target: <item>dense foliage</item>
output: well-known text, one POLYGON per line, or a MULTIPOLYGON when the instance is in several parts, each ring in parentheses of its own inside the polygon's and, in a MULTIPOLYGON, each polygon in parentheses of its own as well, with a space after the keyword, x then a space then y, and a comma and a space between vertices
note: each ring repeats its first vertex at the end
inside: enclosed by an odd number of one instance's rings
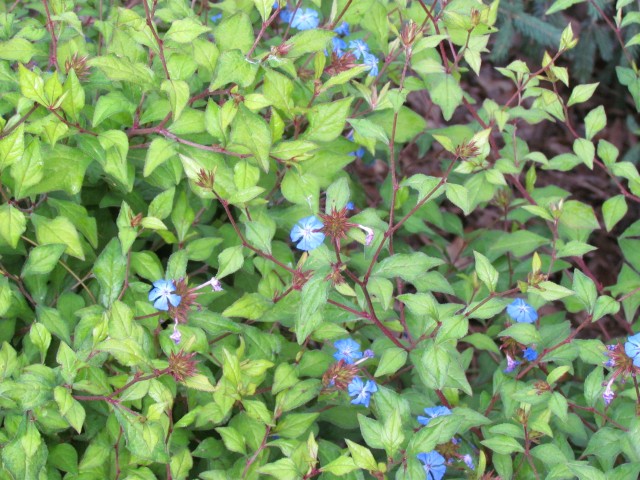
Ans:
MULTIPOLYGON (((563 25, 533 66, 523 58, 496 66, 483 64, 497 34, 495 59, 509 59, 509 27, 514 36, 528 2, 365 0, 281 0, 192 0, 15 0, 0 5, 0 413, 1 479, 347 479, 636 479, 640 472, 639 335, 634 335, 640 298, 639 204, 640 178, 636 164, 606 138, 607 109, 596 101, 598 83, 573 84, 568 67, 584 57, 570 54, 582 45, 571 26, 563 25), (612 195, 597 206, 546 180, 585 173, 606 175, 612 195), (527 127, 539 125, 571 135, 571 142, 559 155, 528 143, 527 127), (614 259, 604 280, 590 266, 599 253, 595 239, 618 234, 621 258, 614 259), (482 77, 508 82, 508 90, 493 99, 469 87, 482 77)), ((632 0, 533 2, 537 21, 587 6, 595 29, 603 30, 616 65, 615 86, 640 111, 640 78, 634 59, 640 14, 632 0)))

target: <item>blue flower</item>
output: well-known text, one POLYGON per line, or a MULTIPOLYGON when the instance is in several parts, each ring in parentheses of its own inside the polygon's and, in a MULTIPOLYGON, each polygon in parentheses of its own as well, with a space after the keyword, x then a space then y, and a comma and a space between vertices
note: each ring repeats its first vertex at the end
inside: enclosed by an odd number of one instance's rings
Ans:
POLYGON ((523 352, 523 358, 528 361, 531 362, 535 361, 538 357, 538 354, 536 350, 532 348, 528 347, 523 352))
POLYGON ((371 394, 377 392, 377 386, 374 381, 368 380, 365 384, 359 377, 355 377, 348 386, 348 392, 349 396, 354 397, 351 401, 351 404, 357 405, 359 404, 368 407, 370 402, 371 394))
POLYGON ((293 227, 290 233, 290 237, 293 242, 298 242, 297 248, 304 251, 312 250, 321 245, 325 238, 325 234, 318 230, 323 228, 324 224, 314 216, 310 216, 302 219, 293 227))
POLYGON ((332 46, 333 52, 335 52, 337 56, 342 56, 347 48, 347 45, 345 41, 340 38, 336 37, 332 38, 332 46))
POLYGON ((626 355, 633 360, 633 365, 640 368, 640 333, 635 334, 635 335, 628 337, 627 342, 625 342, 624 347, 626 355))
POLYGON ((283 23, 289 23, 291 19, 292 11, 286 8, 285 8, 280 11, 279 17, 280 19, 283 23))
POLYGON ((369 53, 369 48, 367 44, 363 40, 357 39, 359 40, 353 40, 349 42, 349 48, 352 52, 356 59, 360 59, 364 54, 369 53))
POLYGON ((474 470, 475 468, 474 461, 473 463, 473 458, 468 454, 467 454, 463 456, 462 459, 469 469, 474 470))
POLYGON ((349 211, 351 211, 355 209, 354 203, 350 201, 346 204, 345 208, 349 211))
POLYGON ((538 319, 538 315, 535 309, 530 305, 526 302, 520 298, 516 298, 511 304, 507 306, 507 312, 510 317, 515 321, 519 323, 534 323, 538 319))
POLYGON ((502 371, 505 373, 509 373, 513 371, 517 366, 521 364, 521 362, 516 360, 509 355, 508 354, 506 355, 507 359, 507 367, 502 371))
POLYGON ((363 353, 360 350, 360 344, 357 342, 349 338, 345 339, 339 340, 333 344, 337 351, 332 356, 338 361, 343 360, 347 364, 353 364, 357 360, 363 357, 363 353))
POLYGON ((426 426, 432 419, 437 417, 449 415, 451 414, 451 410, 445 406, 433 406, 435 407, 430 407, 423 409, 427 417, 423 416, 418 416, 417 419, 419 423, 426 426))
POLYGON ((158 280, 153 283, 153 287, 150 291, 148 297, 149 301, 153 302, 154 307, 159 310, 165 311, 169 310, 169 305, 176 307, 181 303, 181 296, 174 293, 177 288, 172 280, 158 280))
POLYGON ((334 32, 342 36, 348 36, 350 33, 349 28, 349 24, 346 22, 342 22, 342 24, 334 29, 334 32))
POLYGON ((312 9, 308 8, 301 8, 296 12, 295 16, 291 22, 291 26, 299 30, 308 30, 316 28, 319 24, 319 19, 318 12, 312 9))
POLYGON ((425 472, 427 480, 440 480, 443 478, 446 471, 445 458, 441 454, 436 451, 432 451, 427 453, 419 453, 416 458, 423 464, 423 468, 425 472))
POLYGON ((377 76, 379 71, 378 68, 378 61, 377 57, 372 54, 368 53, 363 53, 363 64, 367 66, 369 70, 369 76, 377 76))
POLYGON ((210 20, 214 23, 215 23, 221 19, 222 17, 222 13, 221 13, 210 16, 210 20))

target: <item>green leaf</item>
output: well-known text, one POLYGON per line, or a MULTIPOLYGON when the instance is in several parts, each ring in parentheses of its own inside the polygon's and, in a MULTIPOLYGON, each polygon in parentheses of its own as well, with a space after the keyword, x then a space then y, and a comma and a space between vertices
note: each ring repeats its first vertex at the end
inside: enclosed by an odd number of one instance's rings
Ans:
POLYGON ((173 142, 163 138, 158 137, 153 140, 149 146, 146 157, 143 173, 144 177, 151 175, 156 168, 164 164, 165 162, 176 154, 173 142))
POLYGON ((110 80, 117 81, 129 82, 144 88, 149 88, 154 82, 155 77, 153 71, 143 63, 133 62, 128 57, 117 57, 113 55, 108 55, 91 58, 87 63, 87 65, 100 69, 110 80))
POLYGON ((271 133, 267 123, 258 115, 252 112, 243 105, 240 105, 238 112, 232 125, 232 129, 231 142, 236 145, 245 147, 256 159, 265 172, 269 172, 269 154, 272 142, 271 133))
POLYGON ((593 169, 593 161, 595 154, 595 147, 591 141, 581 138, 579 138, 574 141, 573 146, 573 150, 577 157, 578 156, 585 165, 591 169, 593 169))
POLYGON ((319 311, 322 306, 326 304, 328 298, 330 282, 325 281, 326 272, 320 270, 309 280, 305 284, 302 289, 300 301, 295 323, 295 327, 298 344, 302 345, 313 331, 318 325, 311 321, 312 317, 319 311))
POLYGON ((23 38, 15 37, 0 43, 0 60, 16 61, 27 64, 36 52, 36 50, 31 42, 23 38))
POLYGON ((592 321, 596 321, 606 315, 613 315, 617 314, 620 309, 620 303, 613 298, 604 294, 603 296, 598 297, 594 308, 592 321))
POLYGON ((386 134, 384 130, 380 125, 376 124, 369 120, 365 119, 349 119, 348 121, 354 128, 357 133, 363 137, 368 138, 372 138, 380 141, 387 145, 389 144, 389 139, 386 134))
POLYGON ((498 334, 498 337, 508 337, 512 338, 518 342, 527 345, 536 344, 541 342, 541 335, 533 324, 523 323, 515 323, 498 334))
POLYGON ((443 73, 426 75, 425 80, 425 84, 433 102, 441 108, 444 119, 448 121, 451 119, 456 108, 462 103, 463 95, 463 91, 458 82, 451 74, 443 73))
POLYGON ((142 459, 165 464, 169 463, 170 459, 166 449, 166 445, 164 440, 166 435, 161 423, 147 419, 145 422, 140 422, 141 418, 120 408, 115 408, 114 413, 119 424, 123 431, 127 450, 132 454, 142 459))
POLYGON ((19 66, 19 83, 21 92, 23 96, 43 106, 48 106, 47 100, 44 91, 44 81, 40 76, 24 67, 21 63, 19 66))
POLYGON ((378 467, 374 457, 370 450, 346 438, 346 442, 354 462, 356 466, 372 472, 378 471, 378 467))
POLYGON ((186 81, 178 80, 164 80, 161 85, 161 90, 167 93, 171 107, 173 120, 176 121, 178 120, 189 99, 189 86, 186 81))
POLYGON ((351 96, 337 101, 314 106, 308 115, 309 125, 304 135, 307 140, 314 141, 327 142, 336 139, 343 131, 352 100, 351 96))
POLYGON ((233 15, 224 18, 214 31, 217 46, 223 51, 229 50, 238 49, 244 54, 248 53, 254 42, 254 34, 252 24, 248 15, 242 12, 238 12, 233 15))
POLYGON ((605 225, 607 231, 611 231, 616 224, 626 215, 628 208, 624 195, 616 195, 606 200, 602 206, 602 212, 605 225))
POLYGON ((324 50, 335 35, 332 31, 330 31, 319 29, 312 29, 300 32, 289 39, 290 40, 286 43, 292 46, 286 56, 290 58, 295 58, 303 55, 307 53, 319 52, 324 50))
POLYGON ((60 413, 78 433, 81 433, 82 427, 83 426, 86 414, 84 409, 80 403, 72 397, 70 390, 60 386, 55 387, 53 392, 55 401, 58 405, 60 413))
POLYGON ((63 88, 64 99, 62 100, 61 109, 75 121, 79 120, 80 113, 83 109, 85 105, 85 93, 78 79, 74 69, 70 69, 67 75, 63 88))
POLYGON ((596 108, 592 110, 585 116, 584 120, 585 124, 586 136, 587 140, 592 140, 594 136, 604 128, 607 124, 607 120, 604 107, 601 105, 596 108))
POLYGON ((16 479, 36 479, 41 478, 41 475, 47 476, 45 469, 48 451, 47 447, 34 423, 25 417, 14 438, 5 445, 2 450, 2 459, 4 468, 16 479))
POLYGON ((352 458, 345 455, 342 455, 328 463, 321 468, 321 472, 330 473, 337 476, 342 476, 355 470, 359 468, 355 463, 352 458))
POLYGON ((14 196, 18 199, 22 198, 26 196, 29 188, 35 186, 42 180, 43 174, 43 161, 40 146, 40 141, 34 138, 27 146, 23 153, 22 158, 13 163, 10 170, 11 176, 14 180, 14 196))
POLYGON ((474 251, 474 254, 476 265, 475 269, 480 280, 486 285, 490 292, 495 292, 499 276, 498 272, 487 258, 479 252, 474 251))
POLYGON ((196 19, 192 18, 186 18, 172 21, 171 26, 164 36, 164 41, 173 41, 177 43, 185 44, 193 42, 198 36, 211 30, 210 28, 203 25, 196 19))
POLYGON ((109 307, 118 297, 125 281, 125 277, 127 260, 122 251, 120 241, 116 238, 112 238, 100 255, 96 261, 93 270, 96 278, 100 286, 100 301, 105 307, 109 307))
POLYGON ((511 454, 515 452, 519 453, 524 452, 524 449, 517 440, 511 437, 503 435, 496 435, 488 439, 484 440, 483 439, 480 443, 497 453, 507 455, 511 454))
POLYGON ((548 301, 552 301, 569 296, 574 294, 574 292, 567 288, 549 281, 539 283, 536 287, 529 289, 530 293, 539 295, 544 299, 548 301))
POLYGON ((220 279, 239 270, 242 266, 244 262, 243 249, 241 245, 227 248, 220 253, 218 257, 219 269, 216 277, 220 279))
POLYGON ((43 324, 39 323, 34 323, 31 327, 29 333, 29 337, 31 341, 36 347, 39 351, 41 355, 41 358, 44 358, 49 347, 51 342, 51 335, 47 328, 43 324))
POLYGON ((453 184, 451 183, 447 183, 446 188, 446 195, 449 200, 455 205, 461 209, 466 216, 471 212, 471 204, 468 189, 460 185, 453 184))
POLYGON ((42 275, 50 273, 56 265, 61 256, 66 249, 66 245, 60 244, 49 244, 47 245, 37 246, 30 251, 29 256, 23 267, 21 275, 23 277, 31 275, 42 275))
POLYGON ((280 110, 285 114, 287 118, 291 118, 293 114, 293 110, 294 104, 292 95, 294 87, 293 82, 285 76, 272 70, 267 70, 264 79, 264 85, 263 89, 265 97, 269 100, 272 105, 280 110))
POLYGON ((271 13, 273 4, 270 0, 254 0, 254 3, 261 17, 264 23, 269 17, 271 13))
POLYGON ((0 140, 0 172, 4 170, 7 167, 17 162, 22 159, 25 150, 24 143, 24 126, 22 123, 8 135, 0 140))
POLYGON ((30 217, 36 229, 36 236, 39 244, 43 245, 50 244, 66 244, 66 253, 82 260, 85 258, 77 230, 71 222, 65 217, 61 216, 51 219, 34 214, 30 217))
POLYGON ((383 260, 375 265, 372 274, 379 277, 390 278, 400 277, 408 281, 411 281, 423 275, 427 271, 444 263, 441 259, 430 257, 423 253, 418 252, 407 254, 396 254, 383 260))
POLYGON ((572 289, 575 293, 578 300, 586 307, 587 313, 592 314, 594 310, 597 298, 597 290, 593 281, 579 270, 575 269, 574 273, 572 289))
POLYGON ((4 204, 0 206, 0 235, 5 242, 12 248, 16 248, 21 235, 26 231, 26 219, 24 215, 21 211, 9 204, 4 204))
POLYGON ((373 377, 379 377, 385 375, 391 375, 403 367, 406 362, 408 354, 406 350, 398 347, 387 347, 382 354, 381 358, 375 373, 373 377))
POLYGON ((242 52, 236 49, 223 52, 219 57, 213 81, 209 89, 214 90, 229 84, 234 83, 242 87, 246 87, 252 84, 258 70, 258 65, 246 59, 242 52))
POLYGON ((89 214, 85 208, 79 204, 74 202, 61 200, 53 198, 49 198, 48 203, 56 209, 59 214, 69 219, 80 232, 94 248, 97 247, 98 241, 97 224, 95 218, 89 214))
POLYGON ((259 472, 281 480, 297 480, 301 478, 301 474, 298 470, 293 460, 289 458, 282 458, 274 462, 264 465, 257 470, 259 472))
POLYGON ((588 84, 578 85, 573 89, 569 99, 567 103, 567 108, 575 104, 582 103, 590 99, 598 86, 600 82, 588 84))

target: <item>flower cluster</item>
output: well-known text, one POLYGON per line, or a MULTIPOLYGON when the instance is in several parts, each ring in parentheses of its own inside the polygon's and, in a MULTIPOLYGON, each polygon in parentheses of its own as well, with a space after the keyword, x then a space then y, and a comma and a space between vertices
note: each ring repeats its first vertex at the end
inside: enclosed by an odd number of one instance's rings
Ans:
POLYGON ((320 214, 321 220, 314 216, 306 217, 298 221, 290 231, 290 238, 292 242, 297 243, 296 247, 301 250, 305 251, 309 251, 319 247, 324 241, 327 235, 337 242, 342 238, 346 237, 347 231, 352 228, 360 228, 365 234, 365 245, 370 245, 374 238, 374 233, 373 229, 363 225, 351 222, 347 219, 347 214, 352 208, 345 207, 339 210, 333 209, 331 213, 327 214, 320 214))
POLYGON ((198 295, 197 291, 209 285, 214 292, 223 290, 221 283, 217 278, 213 277, 211 279, 195 287, 189 288, 186 278, 176 282, 163 279, 155 281, 148 295, 149 300, 157 310, 169 312, 174 320, 173 331, 170 337, 177 346, 181 341, 181 333, 178 327, 179 323, 186 323, 189 310, 192 305, 200 306, 194 302, 198 295))
POLYGON ((613 370, 610 379, 604 383, 605 389, 603 392, 602 397, 606 405, 609 405, 615 397, 615 393, 612 388, 614 383, 617 378, 621 378, 623 384, 627 377, 635 377, 640 375, 640 333, 630 336, 624 344, 608 345, 607 349, 604 353, 608 359, 604 364, 604 366, 613 370))

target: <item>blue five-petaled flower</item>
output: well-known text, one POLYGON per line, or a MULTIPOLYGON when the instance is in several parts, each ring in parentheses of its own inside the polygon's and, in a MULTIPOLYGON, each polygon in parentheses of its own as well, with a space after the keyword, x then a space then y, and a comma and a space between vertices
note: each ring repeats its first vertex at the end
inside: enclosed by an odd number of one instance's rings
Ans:
POLYGON ((538 315, 535 309, 530 305, 526 302, 520 298, 516 298, 512 303, 507 306, 507 312, 510 317, 515 321, 519 323, 534 323, 538 319, 538 315))
POLYGON ((635 334, 635 335, 628 337, 627 341, 624 345, 625 352, 628 357, 632 359, 634 367, 640 367, 640 333, 635 334))
POLYGON ((360 350, 360 345, 355 341, 351 339, 347 338, 347 339, 338 340, 333 344, 337 351, 332 356, 338 361, 343 360, 347 364, 353 364, 357 360, 363 357, 363 353, 360 350))
POLYGON ((349 42, 348 47, 352 52, 356 59, 360 59, 364 54, 369 53, 369 48, 366 42, 362 40, 358 39, 357 40, 353 40, 349 42))
POLYGON ((433 407, 429 407, 424 409, 424 411, 427 416, 418 416, 417 419, 419 423, 426 426, 432 419, 437 417, 449 415, 451 414, 451 410, 445 406, 435 406, 433 407))
POLYGON ((351 404, 358 405, 369 406, 371 395, 377 391, 377 386, 375 382, 371 380, 367 380, 365 384, 359 377, 355 377, 348 386, 348 392, 349 396, 354 397, 351 401, 351 404))
POLYGON ((379 71, 378 68, 378 61, 377 57, 372 54, 368 53, 364 53, 363 58, 363 64, 368 67, 369 72, 368 76, 377 76, 379 71))
POLYGON ((425 472, 427 480, 440 480, 443 478, 446 471, 445 458, 441 454, 436 451, 432 451, 427 453, 419 453, 416 458, 423 464, 423 468, 425 472))
POLYGON ((310 216, 302 219, 293 227, 290 233, 290 237, 293 242, 297 242, 297 248, 304 251, 309 251, 314 249, 321 245, 325 239, 325 235, 320 230, 325 226, 322 222, 314 216, 310 216))
POLYGON ((299 30, 308 30, 316 28, 319 24, 318 12, 312 9, 308 8, 300 8, 295 14, 295 15, 291 21, 291 27, 295 28, 299 30))
POLYGON ((159 310, 165 311, 169 310, 169 305, 176 307, 181 303, 181 296, 174 293, 176 289, 175 283, 171 280, 165 280, 161 279, 153 282, 153 287, 150 291, 148 297, 149 301, 153 302, 154 307, 159 310))

